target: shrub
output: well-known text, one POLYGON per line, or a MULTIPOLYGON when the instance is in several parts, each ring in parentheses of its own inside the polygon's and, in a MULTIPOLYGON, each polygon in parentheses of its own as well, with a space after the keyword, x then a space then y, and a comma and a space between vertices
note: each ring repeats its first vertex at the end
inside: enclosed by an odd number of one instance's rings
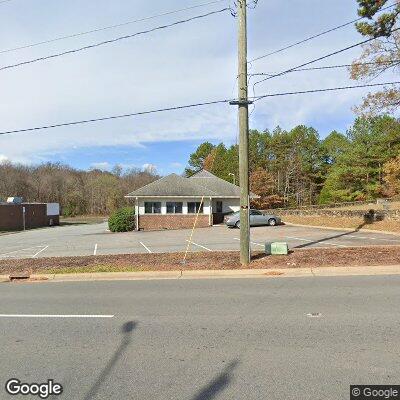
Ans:
POLYGON ((111 232, 126 232, 134 230, 135 226, 134 209, 130 207, 126 207, 124 208, 120 208, 110 215, 108 222, 109 228, 111 232))

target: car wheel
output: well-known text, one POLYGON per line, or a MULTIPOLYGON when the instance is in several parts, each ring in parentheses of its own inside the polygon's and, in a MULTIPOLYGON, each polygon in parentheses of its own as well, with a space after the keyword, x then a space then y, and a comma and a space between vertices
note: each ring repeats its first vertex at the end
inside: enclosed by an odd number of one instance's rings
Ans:
POLYGON ((237 221, 235 225, 236 227, 236 228, 240 229, 240 221, 237 221))
POLYGON ((275 219, 273 218, 272 218, 268 220, 268 225, 271 226, 276 226, 277 223, 275 219))

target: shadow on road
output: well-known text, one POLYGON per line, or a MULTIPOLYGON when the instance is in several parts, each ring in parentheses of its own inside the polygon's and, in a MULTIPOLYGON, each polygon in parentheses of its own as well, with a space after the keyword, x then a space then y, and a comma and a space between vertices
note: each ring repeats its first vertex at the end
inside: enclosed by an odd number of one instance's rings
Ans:
POLYGON ((191 400, 209 400, 213 399, 221 393, 224 390, 228 387, 233 378, 232 371, 236 368, 239 363, 239 360, 234 360, 217 376, 207 385, 200 389, 198 393, 194 395, 191 400))
POLYGON ((122 326, 121 333, 124 335, 119 346, 112 357, 102 371, 84 398, 84 400, 89 400, 94 399, 98 392, 101 386, 105 381, 112 371, 114 367, 131 342, 131 338, 133 330, 137 327, 137 322, 131 321, 126 323, 122 326))
POLYGON ((313 242, 309 242, 293 247, 298 249, 308 247, 313 245, 322 243, 326 241, 343 237, 359 232, 365 225, 369 224, 371 223, 365 222, 356 227, 353 231, 351 231, 347 232, 327 237, 312 241, 313 242))

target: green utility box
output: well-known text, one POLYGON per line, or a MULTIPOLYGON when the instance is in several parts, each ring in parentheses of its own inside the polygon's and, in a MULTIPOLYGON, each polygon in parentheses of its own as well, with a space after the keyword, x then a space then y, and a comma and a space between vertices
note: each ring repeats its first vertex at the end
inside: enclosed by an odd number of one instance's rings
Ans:
POLYGON ((288 255, 289 250, 288 248, 288 244, 283 242, 266 242, 265 245, 265 254, 270 255, 288 255))

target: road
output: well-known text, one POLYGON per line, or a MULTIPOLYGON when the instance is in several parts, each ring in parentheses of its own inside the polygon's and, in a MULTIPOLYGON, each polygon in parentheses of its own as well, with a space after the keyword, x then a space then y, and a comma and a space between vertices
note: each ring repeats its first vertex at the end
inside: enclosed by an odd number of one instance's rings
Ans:
POLYGON ((65 399, 164 399, 208 400, 213 399, 333 399, 348 399, 350 384, 399 384, 400 368, 400 276, 381 276, 377 277, 354 277, 190 280, 13 284, 2 284, 0 290, 0 314, 15 314, 11 316, 0 316, 0 333, 2 348, 0 368, 0 399, 9 399, 3 388, 6 380, 13 376, 25 382, 42 382, 52 378, 63 385, 65 399), (309 317, 309 313, 320 313, 320 317, 309 317))
MULTIPOLYGON (((184 252, 191 234, 191 230, 180 230, 147 232, 110 233, 106 223, 96 224, 64 226, 40 229, 8 235, 0 236, 0 259, 15 258, 26 258, 97 255, 143 253, 184 252)), ((253 251, 263 250, 265 241, 283 241, 288 243, 291 249, 298 248, 324 247, 329 248, 343 248, 351 246, 400 245, 400 236, 382 233, 366 232, 352 232, 283 225, 274 227, 255 227, 251 229, 251 244, 253 251)), ((229 229, 224 226, 197 229, 194 234, 190 251, 220 251, 239 250, 239 233, 237 229, 229 229)))

